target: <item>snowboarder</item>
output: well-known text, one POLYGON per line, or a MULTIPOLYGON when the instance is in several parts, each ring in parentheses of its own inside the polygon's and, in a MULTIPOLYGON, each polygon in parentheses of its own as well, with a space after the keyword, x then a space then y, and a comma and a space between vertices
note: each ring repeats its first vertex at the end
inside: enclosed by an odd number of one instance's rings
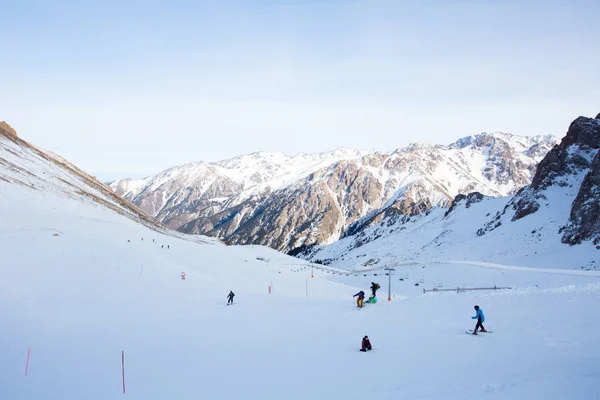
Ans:
POLYGON ((376 292, 380 287, 380 285, 378 283, 372 282, 372 284, 370 288, 372 292, 372 296, 375 297, 376 297, 376 292))
POLYGON ((365 302, 368 303, 373 304, 377 303, 377 298, 376 296, 372 296, 365 302))
POLYGON ((368 337, 369 336, 365 336, 362 341, 362 347, 360 351, 362 352, 366 352, 372 350, 372 346, 368 337))
POLYGON ((483 312, 478 305, 475 305, 474 308, 476 311, 476 315, 471 318, 473 319, 477 319, 477 323, 474 330, 472 334, 477 335, 478 328, 482 328, 478 331, 483 332, 487 332, 482 324, 485 320, 485 318, 483 312))
POLYGON ((233 299, 235 295, 233 292, 233 291, 230 290, 230 292, 227 296, 228 301, 227 304, 228 305, 233 304, 233 299))
POLYGON ((361 289, 361 291, 354 295, 353 297, 357 297, 358 295, 357 302, 357 306, 358 308, 362 308, 364 304, 365 293, 361 289))

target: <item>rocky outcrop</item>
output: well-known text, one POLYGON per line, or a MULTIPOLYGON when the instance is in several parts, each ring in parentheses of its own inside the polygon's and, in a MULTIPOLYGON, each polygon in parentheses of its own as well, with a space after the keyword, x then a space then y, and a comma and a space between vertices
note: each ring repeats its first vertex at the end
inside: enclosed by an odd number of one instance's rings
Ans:
POLYGON ((13 136, 17 137, 18 136, 16 132, 9 124, 4 121, 0 121, 0 133, 9 136, 13 136))
POLYGON ((530 186, 524 188, 520 191, 510 200, 502 212, 498 214, 477 232, 482 235, 500 226, 502 220, 511 215, 510 220, 515 222, 539 211, 543 204, 547 204, 549 187, 564 188, 565 196, 573 192, 574 188, 578 188, 578 193, 572 205, 569 223, 560 230, 564 231, 563 242, 571 244, 579 243, 583 240, 595 239, 597 235, 597 225, 595 212, 598 201, 595 170, 600 146, 600 119, 579 117, 571 123, 566 135, 557 146, 553 148, 539 164, 530 186))
POLYGON ((590 171, 585 177, 581 185, 578 195, 573 203, 568 224, 564 228, 564 232, 562 242, 573 245, 579 244, 583 241, 592 240, 597 249, 600 249, 600 152, 598 152, 592 162, 590 171))
POLYGON ((572 122, 566 135, 559 144, 552 149, 540 163, 532 180, 531 186, 524 190, 516 201, 509 204, 515 211, 512 221, 518 220, 537 211, 540 207, 539 200, 545 199, 543 189, 553 185, 569 185, 566 178, 590 167, 590 150, 595 150, 600 146, 599 125, 595 119, 580 117, 572 122))
POLYGON ((484 195, 478 192, 473 192, 466 195, 460 194, 456 196, 449 209, 445 213, 444 217, 446 217, 454 210, 464 201, 465 203, 465 208, 470 208, 472 204, 477 203, 483 201, 484 195))

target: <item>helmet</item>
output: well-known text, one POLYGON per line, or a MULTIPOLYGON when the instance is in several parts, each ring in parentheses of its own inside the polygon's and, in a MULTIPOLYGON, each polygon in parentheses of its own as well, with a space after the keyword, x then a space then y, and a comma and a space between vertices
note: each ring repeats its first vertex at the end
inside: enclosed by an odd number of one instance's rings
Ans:
POLYGON ((479 306, 477 305, 475 305, 474 308, 475 310, 479 310, 479 306))

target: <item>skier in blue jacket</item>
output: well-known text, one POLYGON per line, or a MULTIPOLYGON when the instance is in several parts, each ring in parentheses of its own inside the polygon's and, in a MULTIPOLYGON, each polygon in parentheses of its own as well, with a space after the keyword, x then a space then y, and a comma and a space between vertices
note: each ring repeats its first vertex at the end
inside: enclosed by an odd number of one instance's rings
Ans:
POLYGON ((478 305, 475 305, 474 308, 476 311, 476 315, 471 318, 473 319, 477 319, 477 323, 473 332, 473 335, 477 335, 478 333, 478 328, 482 328, 479 331, 482 332, 487 332, 482 324, 485 320, 485 318, 483 312, 478 305))

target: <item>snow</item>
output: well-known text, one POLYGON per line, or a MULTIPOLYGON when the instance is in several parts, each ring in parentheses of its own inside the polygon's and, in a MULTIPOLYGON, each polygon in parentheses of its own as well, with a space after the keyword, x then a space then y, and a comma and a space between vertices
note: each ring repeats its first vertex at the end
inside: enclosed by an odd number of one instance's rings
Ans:
MULTIPOLYGON (((317 174, 316 181, 327 177, 327 169, 340 162, 356 162, 359 169, 363 168, 380 181, 386 195, 377 205, 389 204, 390 200, 403 197, 406 186, 418 181, 422 182, 429 188, 422 196, 431 198, 433 204, 445 205, 449 199, 464 191, 465 185, 476 185, 470 190, 477 190, 485 194, 497 196, 512 194, 517 188, 511 180, 507 183, 490 181, 483 174, 489 156, 472 147, 473 141, 483 135, 462 139, 450 146, 434 146, 422 143, 414 143, 405 148, 389 153, 370 152, 343 148, 328 152, 313 154, 299 154, 292 157, 281 153, 260 152, 239 156, 232 159, 211 163, 197 162, 174 167, 141 181, 122 180, 113 182, 111 186, 116 190, 121 189, 127 198, 136 202, 146 193, 161 189, 171 193, 177 190, 192 187, 201 195, 217 182, 226 182, 233 187, 234 195, 224 205, 230 208, 266 191, 274 192, 297 185, 306 185, 305 180, 312 174, 317 174), (369 166, 369 160, 378 160, 382 157, 398 162, 402 165, 407 158, 417 155, 418 162, 406 169, 400 168, 389 169, 387 165, 369 166), (427 162, 434 159, 444 159, 444 163, 437 166, 436 171, 428 171, 427 162), (448 190, 447 194, 437 193, 436 187, 438 181, 446 181, 448 190), (433 182, 425 182, 427 176, 434 176, 433 182), (459 146, 462 140, 468 143, 459 146), (469 178, 465 179, 464 172, 469 178)), ((524 155, 531 146, 543 142, 552 144, 558 142, 557 137, 524 137, 503 133, 493 133, 492 137, 507 143, 515 149, 523 165, 537 163, 540 159, 524 155)), ((167 206, 178 205, 177 200, 173 204, 162 202, 155 210, 155 217, 167 206)), ((180 199, 188 198, 186 192, 180 199)), ((334 235, 331 240, 338 239, 334 235)))
POLYGON ((571 204, 577 193, 584 172, 563 179, 567 184, 563 186, 552 186, 543 192, 546 199, 541 202, 539 211, 513 222, 514 210, 509 206, 506 213, 502 213, 511 198, 485 198, 480 202, 471 204, 469 208, 465 207, 465 200, 446 217, 446 209, 434 208, 429 213, 409 218, 408 222, 398 221, 394 223, 384 219, 381 223, 368 227, 364 231, 326 246, 318 246, 308 259, 325 261, 337 267, 352 270, 360 268, 366 259, 376 259, 379 266, 407 262, 423 262, 457 260, 486 262, 539 268, 560 269, 599 269, 598 251, 592 243, 586 242, 576 246, 565 245, 561 241, 560 228, 567 223, 571 204), (500 226, 480 236, 476 233, 494 218, 496 214, 500 214, 500 226), (368 257, 361 256, 368 253, 368 257))
MULTIPOLYGON (((510 264, 480 260, 485 251, 446 254, 446 262, 429 248, 421 256, 435 262, 414 260, 397 267, 392 277, 392 302, 386 302, 388 276, 346 272, 351 260, 337 268, 316 266, 313 280, 307 263, 259 246, 226 246, 214 240, 151 229, 72 190, 68 183, 51 178, 42 189, 39 176, 61 176, 68 182, 76 182, 76 177, 36 159, 36 155, 23 152, 19 155, 35 173, 28 182, 39 190, 0 178, 0 399, 104 400, 128 398, 145 400, 214 398, 265 399, 337 399, 366 398, 462 400, 466 398, 507 399, 592 399, 600 397, 600 336, 597 332, 600 318, 600 280, 596 271, 581 272, 563 271, 549 257, 547 268, 555 273, 529 267, 527 258, 516 255, 510 264), (380 302, 356 311, 352 297, 361 287, 365 292, 373 279, 381 283, 380 302), (495 332, 474 337, 463 333, 473 327, 474 304, 480 305, 486 315, 485 327, 495 332), (422 293, 442 282, 444 288, 506 286, 513 290, 422 293), (375 350, 366 354, 358 351, 362 336, 369 335, 375 350), (125 354, 126 395, 122 394, 121 351, 125 354), (225 307, 228 290, 236 292, 235 306, 225 307), (28 349, 32 349, 26 377, 24 373, 28 349)), ((414 221, 426 235, 433 235, 431 218, 441 217, 435 212, 414 221)), ((355 250, 369 258, 390 253, 391 248, 366 249, 371 243, 355 250)), ((504 199, 489 199, 472 205, 479 216, 504 199)), ((0 164, 1 177, 23 178, 0 164)), ((79 182, 80 190, 94 190, 79 182)))

